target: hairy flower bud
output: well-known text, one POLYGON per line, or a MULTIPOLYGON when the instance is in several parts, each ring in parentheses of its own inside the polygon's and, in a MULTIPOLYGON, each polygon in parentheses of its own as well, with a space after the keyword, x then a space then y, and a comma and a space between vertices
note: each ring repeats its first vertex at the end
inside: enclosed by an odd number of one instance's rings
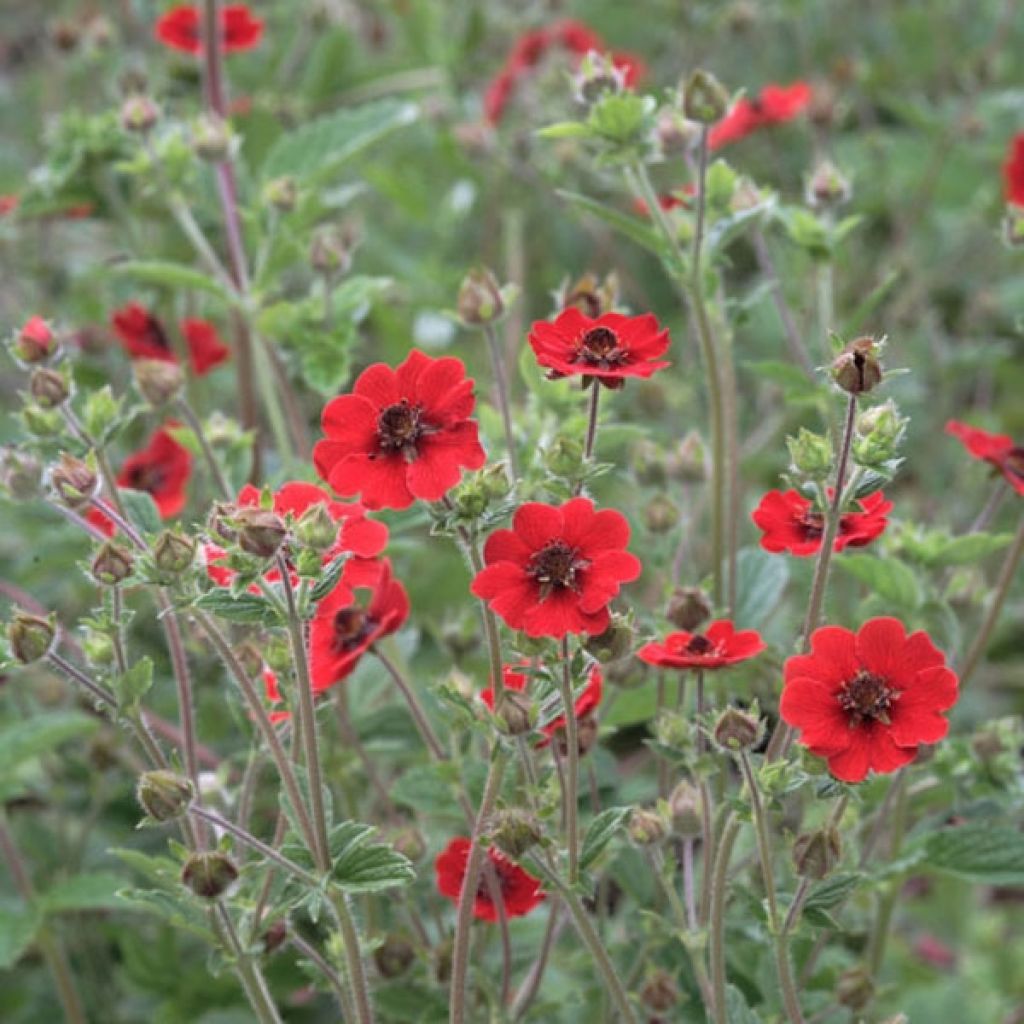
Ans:
POLYGON ((657 494, 649 501, 644 511, 644 517, 647 528, 654 533, 665 533, 678 526, 680 513, 678 508, 667 495, 657 494))
POLYGON ((528 812, 520 809, 509 809, 496 812, 490 816, 484 824, 483 837, 509 857, 518 859, 541 840, 541 828, 536 818, 528 812))
POLYGON ((143 94, 133 94, 124 99, 120 112, 120 122, 123 129, 130 133, 148 134, 156 124, 161 114, 160 108, 150 97, 143 94))
POLYGON ((237 539, 238 534, 234 522, 237 512, 237 506, 226 502, 215 502, 210 511, 206 525, 210 536, 215 542, 225 544, 233 544, 237 539))
POLYGON ((54 620, 19 612, 8 625, 7 636, 9 647, 15 659, 22 664, 29 664, 45 658, 55 646, 56 628, 54 620))
POLYGON ((807 182, 805 195, 808 205, 815 209, 824 210, 836 209, 849 201, 852 194, 852 189, 849 181, 831 161, 824 160, 816 166, 807 182))
POLYGON ((415 958, 415 951, 413 946, 406 938, 396 935, 388 935, 382 944, 373 951, 374 962, 382 977, 387 979, 399 977, 408 971, 415 958))
POLYGON ((279 212, 284 213, 290 212, 295 208, 298 198, 298 188, 296 180, 290 176, 283 176, 271 180, 263 188, 263 201, 279 212))
POLYGON ((680 996, 679 988, 670 974, 661 969, 656 969, 643 985, 640 992, 641 1002, 645 1008, 659 1014, 668 1012, 679 1004, 680 996))
POLYGON ((209 901, 215 901, 227 893, 235 883, 239 875, 238 868, 227 855, 219 851, 204 851, 191 854, 183 867, 181 879, 184 885, 200 898, 209 901))
POLYGON ((155 770, 144 773, 139 777, 136 788, 136 797, 138 802, 150 818, 160 822, 173 820, 184 815, 194 796, 193 788, 189 780, 171 771, 165 770, 155 770))
POLYGON ((848 343, 832 365, 832 376, 837 385, 846 392, 857 395, 870 391, 881 382, 883 375, 881 364, 878 359, 879 343, 872 337, 863 337, 848 343))
POLYGON ((661 153, 666 156, 672 156, 685 152, 694 146, 699 136, 699 126, 674 108, 666 107, 660 111, 657 117, 655 132, 661 153))
POLYGON ((543 456, 545 467, 556 476, 565 477, 572 477, 578 475, 582 468, 583 456, 583 446, 575 439, 564 437, 558 437, 545 451, 543 456))
POLYGON ((153 558, 156 565, 162 572, 175 577, 191 569, 195 557, 196 545, 191 539, 173 530, 165 530, 158 537, 153 548, 153 558))
POLYGON ((337 541, 339 529, 337 524, 331 517, 324 502, 319 502, 306 510, 294 526, 295 536, 299 543, 320 552, 327 550, 337 541))
POLYGON ((269 955, 274 953, 284 944, 288 937, 288 922, 284 919, 278 919, 271 924, 264 932, 262 938, 263 955, 269 955))
POLYGON ((684 839, 692 839, 701 835, 703 830, 703 798, 699 788, 687 780, 681 780, 673 790, 668 799, 673 831, 684 839))
POLYGON ((480 326, 492 323, 499 319, 505 313, 505 305, 501 288, 495 276, 489 268, 481 266, 471 269, 462 280, 457 297, 456 308, 459 317, 465 325, 480 326))
POLYGON ((665 613, 666 619, 680 630, 692 632, 712 616, 712 607, 708 596, 700 587, 677 587, 672 591, 665 613))
POLYGON ((762 738, 763 725, 757 717, 734 707, 728 707, 718 718, 713 731, 714 741, 726 751, 735 752, 753 749, 762 738))
POLYGON ((50 326, 42 317, 32 316, 14 336, 11 343, 12 354, 21 362, 27 364, 37 364, 45 361, 56 351, 57 345, 56 338, 50 326))
POLYGON ((859 465, 879 468, 898 456, 900 446, 905 435, 908 419, 900 415, 898 407, 890 400, 863 412, 857 418, 855 435, 852 445, 853 460, 859 465))
POLYGON ((100 483, 97 473, 88 463, 62 452, 58 462, 49 468, 49 476, 50 484, 62 502, 71 508, 76 509, 86 506, 99 492, 100 483))
POLYGON ((843 972, 838 978, 835 989, 836 1001, 841 1005, 855 1012, 865 1009, 874 998, 875 988, 870 972, 863 967, 858 965, 843 972))
POLYGON ((573 284, 564 283, 555 295, 556 306, 560 309, 575 307, 592 319, 596 319, 605 313, 613 311, 618 299, 619 285, 617 275, 612 271, 600 282, 595 273, 587 271, 573 284))
POLYGON ((512 736, 517 736, 529 732, 533 727, 536 717, 536 712, 530 700, 524 693, 506 689, 503 695, 495 707, 495 715, 503 727, 503 731, 512 736))
POLYGON ((708 451, 703 439, 695 430, 691 430, 684 437, 676 449, 669 454, 666 464, 667 473, 671 479, 684 483, 704 482, 708 474, 708 451))
POLYGON ((142 396, 153 408, 158 409, 171 402, 181 395, 184 384, 184 375, 181 367, 176 363, 164 360, 141 359, 133 362, 133 373, 136 388, 142 396))
POLYGON ((817 434, 801 426, 796 436, 787 437, 786 442, 794 470, 812 479, 819 480, 824 479, 830 472, 833 460, 833 454, 831 442, 827 436, 817 434))
MULTIPOLYGON (((599 722, 595 715, 587 714, 577 719, 577 749, 579 757, 584 757, 593 747, 597 741, 599 733, 599 722)), ((560 757, 568 757, 568 731, 563 727, 556 731, 553 738, 560 757)))
POLYGON ((642 846, 659 844, 668 834, 667 825, 662 815, 653 809, 645 808, 634 808, 631 812, 626 828, 629 838, 636 844, 642 846))
POLYGON ((68 398, 70 394, 70 389, 67 381, 62 373, 55 369, 39 368, 32 372, 29 383, 29 392, 31 396, 40 407, 44 409, 56 408, 63 404, 68 398))
POLYGON ((132 553, 124 547, 108 541, 102 545, 93 560, 91 567, 91 573, 95 580, 102 585, 115 586, 123 582, 131 576, 133 569, 133 560, 132 553))
POLYGON ((0 487, 13 501, 28 501, 38 495, 42 477, 42 468, 37 459, 12 447, 0 448, 0 487))
POLYGON ((269 559, 276 554, 287 535, 287 528, 282 518, 272 511, 254 506, 245 506, 237 509, 234 515, 234 520, 237 531, 238 543, 242 550, 259 558, 269 559))
POLYGON ((793 860, 797 874, 803 877, 818 880, 828 875, 841 860, 841 841, 839 833, 835 827, 825 827, 812 832, 801 834, 795 841, 793 849, 793 860))
POLYGON ((223 162, 230 154, 232 142, 230 128, 224 119, 214 113, 207 113, 200 116, 192 126, 192 147, 197 156, 204 161, 215 163, 223 162))
POLYGON ((588 637, 583 648, 598 661, 603 663, 617 660, 626 656, 632 649, 635 632, 631 616, 624 615, 620 613, 612 613, 608 627, 600 634, 588 637))
POLYGON ((309 249, 309 261, 314 270, 321 274, 332 276, 345 274, 351 267, 353 255, 359 243, 359 232, 354 223, 325 225, 314 232, 309 249))
POLYGON ((688 119, 706 125, 713 124, 722 118, 728 110, 729 102, 729 94, 717 79, 710 73, 697 68, 690 76, 683 88, 683 112, 688 119))

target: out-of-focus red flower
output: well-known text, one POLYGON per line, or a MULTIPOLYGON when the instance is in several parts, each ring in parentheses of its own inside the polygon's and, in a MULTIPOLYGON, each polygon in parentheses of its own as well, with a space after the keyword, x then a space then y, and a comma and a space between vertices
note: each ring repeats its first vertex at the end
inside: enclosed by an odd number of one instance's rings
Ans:
POLYGON ((766 645, 759 634, 753 630, 736 631, 731 620, 719 620, 711 623, 701 632, 680 631, 669 634, 663 642, 652 642, 645 645, 636 653, 638 657, 649 664, 664 668, 700 670, 718 669, 744 661, 754 657, 765 649, 766 645))
POLYGON ((0 217, 6 216, 12 212, 17 208, 19 201, 19 197, 15 194, 4 194, 0 196, 0 217))
POLYGON ((712 127, 708 140, 710 149, 715 150, 745 137, 763 127, 786 122, 795 118, 806 110, 812 99, 811 87, 808 82, 798 81, 787 86, 766 85, 756 98, 742 97, 722 120, 712 127))
POLYGON ((473 380, 465 376, 465 365, 453 356, 434 359, 415 349, 396 370, 380 362, 369 367, 356 380, 352 393, 332 399, 323 410, 322 423, 326 439, 317 443, 312 454, 317 472, 339 495, 359 495, 366 508, 406 508, 416 500, 437 501, 459 482, 463 469, 478 470, 487 459, 478 437, 478 425, 469 418, 474 408, 473 380))
POLYGON ((946 423, 946 432, 958 438, 973 457, 979 460, 987 462, 1000 472, 1017 493, 1024 495, 1024 446, 1017 445, 1010 436, 991 433, 958 421, 952 420, 946 423))
MULTIPOLYGON (((171 362, 178 362, 165 329, 157 317, 139 303, 133 302, 113 312, 111 320, 112 329, 132 359, 153 359, 171 362)), ((204 375, 230 358, 230 350, 222 341, 215 327, 206 320, 191 318, 182 321, 180 326, 186 342, 191 366, 197 376, 204 375)))
MULTIPOLYGON (((191 5, 180 5, 169 10, 159 17, 154 28, 155 38, 164 45, 177 50, 194 54, 200 53, 202 48, 201 30, 201 13, 198 7, 191 5)), ((263 20, 254 16, 246 4, 227 4, 221 10, 221 27, 224 52, 242 51, 255 47, 261 39, 264 26, 263 20)))
POLYGON ((230 350, 221 339, 214 325, 203 319, 187 318, 181 322, 181 329, 186 341, 193 370, 197 376, 202 376, 230 358, 230 350))
POLYGON ((814 754, 827 759, 829 771, 839 780, 861 782, 869 772, 889 773, 914 760, 920 745, 934 743, 946 736, 949 722, 942 713, 956 704, 959 682, 943 656, 923 630, 908 636, 901 621, 883 616, 866 622, 857 633, 834 625, 821 628, 812 633, 810 653, 789 658, 785 664, 780 713, 784 721, 801 731, 799 741, 814 754))
MULTIPOLYGON (((510 860, 492 846, 485 851, 501 893, 505 916, 510 918, 526 915, 542 902, 545 897, 540 881, 510 860)), ((458 904, 466 872, 472 842, 466 837, 456 837, 451 840, 435 860, 435 873, 438 892, 458 904)), ((499 920, 500 912, 492 898, 484 871, 482 871, 473 906, 474 914, 477 918, 493 922, 499 920)))
POLYGON ((40 316, 34 314, 25 323, 18 333, 14 349, 17 356, 27 363, 35 363, 44 361, 52 355, 56 347, 56 338, 48 322, 40 316))
POLYGON ((941 971, 949 971, 955 968, 957 961, 956 951, 931 933, 923 933, 916 938, 913 943, 913 952, 918 960, 941 971))
MULTIPOLYGON (((813 555, 820 549, 824 532, 824 515, 794 489, 783 492, 775 490, 766 493, 752 515, 753 521, 762 530, 761 547, 773 553, 785 552, 804 557, 813 555)), ((846 546, 859 547, 867 545, 883 533, 888 523, 887 516, 893 506, 879 490, 855 502, 861 511, 842 514, 834 546, 834 551, 842 551, 846 546)))
MULTIPOLYGON (((696 186, 690 183, 672 190, 672 192, 658 195, 658 205, 662 210, 667 211, 680 208, 689 210, 692 206, 692 198, 696 193, 696 186)), ((639 197, 635 197, 632 202, 633 210, 641 216, 649 216, 648 205, 645 200, 639 197)))
POLYGON ((1003 167, 1005 191, 1005 197, 1008 202, 1020 206, 1024 206, 1024 133, 1017 133, 1010 142, 1003 167))
POLYGON ((623 584, 636 579, 641 573, 641 562, 626 550, 630 531, 626 518, 612 509, 596 511, 590 499, 574 498, 559 507, 531 501, 521 506, 514 515, 512 529, 498 530, 489 537, 484 548, 485 568, 476 575, 470 588, 475 595, 488 602, 494 612, 511 627, 534 637, 547 636, 561 638, 572 632, 598 635, 608 627, 610 616, 608 606, 623 584))
POLYGON ((631 317, 618 313, 606 313, 592 320, 573 305, 560 313, 553 321, 537 321, 532 325, 528 340, 540 366, 547 368, 552 378, 581 375, 585 378, 595 378, 608 388, 620 388, 627 378, 648 378, 655 372, 668 366, 669 362, 658 359, 668 350, 670 342, 668 330, 662 328, 652 314, 631 317))

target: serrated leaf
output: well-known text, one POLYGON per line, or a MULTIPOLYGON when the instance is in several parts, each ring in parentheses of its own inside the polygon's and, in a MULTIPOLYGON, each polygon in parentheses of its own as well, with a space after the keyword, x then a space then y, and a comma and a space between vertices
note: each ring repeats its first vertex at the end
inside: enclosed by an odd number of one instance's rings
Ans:
POLYGON ((844 571, 864 583, 878 596, 901 607, 911 609, 919 604, 921 595, 915 575, 907 566, 891 557, 885 558, 869 555, 844 555, 836 559, 836 563, 844 571))
POLYGON ((91 734, 98 728, 100 721, 83 713, 72 711, 65 711, 40 715, 10 725, 0 731, 0 778, 25 761, 51 752, 65 742, 91 734))
POLYGON ((129 520, 136 528, 146 534, 152 534, 160 532, 162 528, 162 520, 158 509, 151 494, 146 491, 124 488, 118 488, 118 492, 129 520))
POLYGON ((734 618, 738 628, 759 627, 775 609, 789 580, 790 569, 788 560, 756 548, 748 547, 737 552, 737 589, 738 597, 734 618))
POLYGON ((164 890, 147 890, 131 888, 122 888, 117 892, 122 903, 128 903, 153 912, 176 928, 187 930, 210 943, 216 943, 216 938, 205 923, 207 919, 199 906, 188 899, 183 888, 180 895, 164 890))
POLYGON ((234 596, 224 589, 217 588, 201 596, 196 602, 197 607, 227 621, 268 626, 279 624, 279 616, 275 608, 261 595, 246 593, 234 596))
POLYGON ((397 129, 413 123, 418 115, 418 108, 411 103, 388 99, 353 108, 343 109, 316 119, 279 138, 268 154, 261 169, 263 180, 284 176, 293 176, 307 182, 326 181, 349 159, 397 129))
POLYGON ((112 680, 112 687, 117 697, 119 709, 124 710, 136 707, 152 686, 153 676, 153 664, 150 658, 144 657, 136 662, 125 672, 112 680))
POLYGON ((652 227, 640 220, 582 194, 564 190, 558 190, 557 194, 573 206, 600 220, 621 234, 635 242, 662 259, 666 258, 666 250, 659 234, 652 227))
POLYGON ((581 849, 579 866, 581 870, 586 870, 600 855, 629 816, 630 807, 614 807, 603 811, 595 817, 587 829, 581 849))
POLYGON ((167 261, 147 260, 133 260, 113 264, 109 268, 112 273, 127 277, 144 284, 159 286, 173 289, 198 291, 215 296, 228 304, 233 301, 233 296, 209 274, 191 266, 167 261))
POLYGON ((857 873, 845 873, 835 875, 820 882, 811 889, 804 905, 804 911, 817 909, 824 910, 837 906, 846 900, 862 881, 863 876, 857 873))
POLYGON ((310 599, 315 602, 322 599, 332 592, 340 579, 348 560, 348 554, 342 554, 335 558, 325 567, 321 576, 310 592, 310 599))
POLYGON ((0 907, 0 971, 13 967, 34 941, 41 919, 36 911, 27 907, 17 908, 8 908, 0 907))
POLYGON ((333 863, 332 880, 348 893, 376 892, 410 883, 416 877, 412 862, 389 845, 371 841, 377 828, 355 822, 344 822, 331 831, 330 842, 333 863))
POLYGON ((96 872, 77 875, 59 882, 39 896, 40 904, 45 912, 57 912, 114 909, 124 909, 124 903, 118 895, 119 890, 123 887, 125 880, 109 872, 96 872))
POLYGON ((984 559, 1009 545, 1013 538, 1012 534, 973 533, 965 536, 955 537, 944 537, 928 536, 928 548, 915 551, 927 565, 941 567, 968 565, 984 559))
POLYGON ((973 824, 938 831, 928 836, 924 842, 924 863, 936 870, 975 882, 996 885, 1024 885, 1024 833, 1010 827, 987 824, 973 824))

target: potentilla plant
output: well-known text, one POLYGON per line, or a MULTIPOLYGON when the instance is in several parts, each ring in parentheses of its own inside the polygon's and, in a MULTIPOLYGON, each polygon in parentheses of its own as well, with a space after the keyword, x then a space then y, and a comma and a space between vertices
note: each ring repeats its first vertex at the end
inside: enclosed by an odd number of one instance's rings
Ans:
MULTIPOLYGON (((212 974, 232 974, 254 1020, 314 1019, 354 1022, 574 1020, 752 1022, 904 1019, 886 967, 906 880, 1022 881, 1020 720, 994 721, 973 736, 958 727, 1024 552, 1024 451, 1008 436, 955 420, 946 429, 996 480, 968 531, 953 533, 940 512, 928 526, 901 505, 897 479, 918 457, 892 384, 915 371, 864 305, 847 337, 834 332, 835 259, 860 223, 850 183, 832 162, 816 162, 795 205, 719 155, 750 134, 789 129, 816 101, 805 81, 735 96, 708 72, 694 69, 673 90, 645 91, 645 66, 577 21, 561 20, 523 35, 484 94, 486 130, 497 136, 516 106, 566 85, 579 116, 539 131, 599 176, 602 197, 569 193, 566 205, 655 256, 678 304, 643 309, 615 277, 569 268, 547 315, 512 331, 519 310, 545 304, 476 265, 455 294, 439 296, 464 334, 451 354, 409 344, 399 360, 378 359, 357 332, 391 281, 354 272, 373 224, 337 219, 329 183, 348 158, 419 117, 416 106, 384 99, 323 116, 286 133, 256 160, 232 119, 226 57, 260 47, 266 27, 248 7, 211 1, 162 14, 153 38, 201 70, 196 96, 155 97, 131 79, 119 117, 94 124, 89 155, 176 228, 173 252, 151 251, 137 233, 115 274, 136 289, 106 313, 124 366, 102 385, 74 326, 25 311, 8 344, 20 378, 23 439, 3 454, 5 492, 75 538, 77 566, 47 564, 54 576, 85 575, 91 607, 59 616, 12 588, 4 666, 13 692, 40 669, 66 679, 79 708, 31 715, 4 736, 0 847, 23 906, 0 931, 7 963, 37 950, 70 1022, 100 1018, 80 993, 88 962, 68 955, 63 911, 89 908, 90 885, 116 871, 113 906, 205 953, 212 974), (19 850, 21 764, 92 732, 110 722, 114 765, 139 806, 100 875, 42 879, 19 850), (757 253, 789 346, 763 375, 740 373, 730 259, 742 245, 757 253), (749 395, 780 380, 801 397, 793 435, 768 423, 782 474, 767 491, 746 476, 744 442, 761 427, 749 395), (770 259, 776 228, 811 262, 820 285, 819 323, 802 330, 770 259), (681 385, 695 401, 671 408, 667 448, 647 425, 652 384, 681 385), (972 586, 985 594, 957 623, 950 595, 972 586), (658 191, 653 178, 673 166, 687 172, 658 191), (1017 532, 990 531, 998 514, 1017 532)), ((1019 139, 1007 163, 1009 240, 1024 193, 1019 139)))

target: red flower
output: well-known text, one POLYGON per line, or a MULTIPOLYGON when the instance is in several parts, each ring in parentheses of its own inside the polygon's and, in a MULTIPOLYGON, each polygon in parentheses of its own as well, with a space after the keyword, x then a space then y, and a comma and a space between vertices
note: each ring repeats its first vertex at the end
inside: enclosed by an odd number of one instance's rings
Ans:
MULTIPOLYGON (((177 361, 165 329, 157 317, 139 303, 133 302, 115 311, 111 319, 112 328, 131 358, 153 359, 171 362, 177 361)), ((185 319, 180 324, 189 353, 190 363, 196 375, 201 377, 230 357, 230 351, 223 343, 213 325, 201 319, 185 319)))
POLYGON ((220 338, 214 326, 206 320, 190 318, 181 321, 181 329, 186 341, 193 370, 197 376, 202 376, 230 358, 230 351, 220 338))
POLYGON ((624 72, 623 84, 626 89, 633 89, 646 77, 647 69, 646 63, 637 55, 623 51, 616 51, 611 54, 613 66, 620 71, 624 72))
POLYGON ((573 19, 567 19, 554 23, 550 28, 549 37, 552 43, 558 43, 571 52, 583 56, 592 51, 602 51, 605 47, 602 37, 594 30, 583 22, 573 19))
POLYGON ((946 432, 958 438, 974 458, 988 462, 1000 472, 1017 493, 1024 495, 1024 447, 1016 445, 1009 435, 993 434, 952 419, 946 425, 946 432))
POLYGON ((533 502, 520 506, 513 519, 513 528, 495 531, 483 547, 486 567, 476 575, 470 587, 474 595, 488 601, 493 611, 513 629, 522 630, 532 637, 546 636, 560 638, 570 633, 601 634, 610 623, 608 604, 618 593, 622 584, 637 579, 642 568, 638 559, 625 550, 629 537, 629 526, 624 516, 613 510, 596 511, 590 499, 574 498, 559 507, 533 502))
MULTIPOLYGON (((491 846, 486 853, 501 892, 505 916, 510 918, 526 915, 542 902, 545 896, 541 888, 541 882, 491 846)), ((456 837, 451 840, 435 861, 436 882, 440 893, 458 904, 460 897, 472 843, 467 837, 456 837)), ((499 920, 499 910, 491 897, 487 880, 482 873, 474 900, 474 916, 492 922, 499 920)))
POLYGON ((409 615, 409 601, 404 587, 392 578, 390 562, 386 559, 379 561, 356 559, 347 563, 339 585, 319 603, 310 626, 310 656, 313 691, 321 692, 336 684, 352 672, 361 658, 377 640, 400 629, 409 615), (369 599, 363 603, 356 600, 358 590, 369 590, 369 599))
POLYGON ((19 201, 19 197, 15 194, 4 194, 0 196, 0 217, 6 216, 17 208, 19 201))
POLYGON ((363 504, 370 509, 407 507, 416 499, 436 502, 459 481, 462 469, 478 470, 487 459, 479 440, 477 424, 468 418, 474 409, 473 380, 465 376, 465 365, 453 356, 433 359, 414 349, 396 371, 381 362, 368 367, 355 382, 353 393, 332 399, 323 410, 322 423, 327 439, 316 443, 313 455, 317 473, 341 495, 361 495, 363 504))
MULTIPOLYGON (((603 678, 599 665, 595 664, 591 669, 586 685, 574 702, 574 716, 579 722, 597 709, 603 696, 603 678)), ((503 680, 506 689, 518 692, 526 691, 531 676, 523 672, 517 672, 514 667, 503 666, 503 680)), ((539 728, 546 738, 536 745, 541 748, 548 746, 556 733, 565 729, 566 719, 564 713, 539 728)), ((494 710, 494 687, 487 687, 479 695, 482 702, 492 711, 494 710)), ((529 666, 529 662, 522 662, 519 667, 529 666)))
MULTIPOLYGON (((171 420, 152 435, 146 447, 125 459, 117 478, 117 487, 147 492, 151 495, 162 518, 167 519, 179 515, 184 508, 187 498, 186 486, 191 474, 192 457, 188 450, 176 441, 167 428, 179 425, 171 420)), ((115 532, 115 525, 97 509, 92 509, 88 515, 89 521, 109 535, 115 532)))
POLYGON ((739 100, 724 118, 713 127, 709 134, 709 148, 714 150, 741 139, 763 127, 788 121, 800 115, 810 104, 812 97, 811 87, 807 82, 798 81, 788 86, 768 85, 763 88, 759 96, 752 99, 744 97, 739 100))
POLYGON ((841 781, 859 782, 871 771, 889 773, 914 760, 920 744, 934 743, 946 736, 949 721, 940 713, 954 706, 958 695, 958 679, 925 632, 919 631, 907 636, 903 624, 892 617, 870 619, 856 634, 842 627, 826 626, 813 632, 810 653, 789 658, 784 667, 784 685, 780 706, 781 718, 801 732, 800 741, 814 754, 827 759, 830 772, 841 781))
MULTIPOLYGON (((696 192, 696 186, 691 183, 678 187, 669 193, 658 195, 658 204, 662 210, 667 212, 678 208, 689 209, 693 206, 691 200, 696 192)), ((635 212, 643 216, 649 216, 648 205, 644 199, 637 197, 633 201, 632 205, 635 212)))
MULTIPOLYGON (((784 492, 774 490, 766 493, 752 515, 753 521, 764 532, 760 542, 765 550, 776 553, 787 551, 796 556, 811 556, 820 549, 824 530, 824 515, 794 489, 784 492)), ((893 507, 892 502, 886 501, 883 493, 879 491, 866 496, 855 503, 861 511, 842 514, 834 546, 834 551, 841 551, 848 546, 859 547, 867 545, 883 533, 888 523, 887 515, 893 507)))
POLYGON ((668 634, 663 643, 653 642, 644 645, 637 653, 638 657, 649 664, 665 668, 703 670, 720 668, 748 660, 764 650, 766 645, 758 633, 752 630, 736 631, 731 620, 712 621, 703 632, 692 633, 684 631, 668 634))
POLYGON ((1019 133, 1012 138, 1003 167, 1005 188, 1005 194, 1007 202, 1024 207, 1024 133, 1019 133))
POLYGON ((589 318, 576 307, 569 307, 557 316, 554 322, 538 321, 533 324, 528 339, 539 364, 551 371, 550 377, 582 375, 586 378, 596 378, 608 388, 619 388, 628 377, 648 378, 655 372, 668 366, 669 362, 658 359, 668 350, 670 342, 668 330, 660 328, 657 320, 652 314, 630 317, 617 313, 606 313, 595 319, 589 318))
MULTIPOLYGON (((197 7, 190 5, 182 5, 166 11, 157 21, 154 30, 155 39, 173 49, 195 54, 200 53, 202 48, 201 31, 201 14, 197 7)), ((228 4, 221 9, 221 27, 224 52, 242 51, 255 47, 260 41, 264 25, 263 19, 256 18, 245 4, 228 4)))
POLYGON ((26 362, 33 363, 40 362, 50 357, 56 348, 56 339, 54 333, 45 319, 38 315, 33 315, 25 323, 18 333, 14 348, 15 353, 26 362))

